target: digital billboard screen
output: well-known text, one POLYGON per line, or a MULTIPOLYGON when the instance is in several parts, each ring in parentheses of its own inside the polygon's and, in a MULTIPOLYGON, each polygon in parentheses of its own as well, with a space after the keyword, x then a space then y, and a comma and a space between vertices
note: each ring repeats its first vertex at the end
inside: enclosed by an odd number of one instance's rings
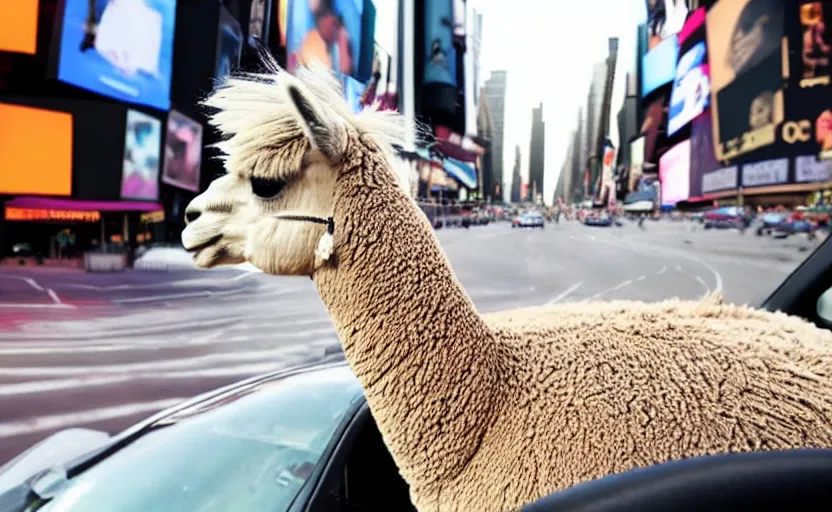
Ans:
POLYGON ((646 96, 661 86, 673 81, 676 75, 676 65, 678 54, 678 45, 676 37, 671 37, 666 39, 645 54, 642 60, 642 97, 646 96))
POLYGON ((710 87, 709 70, 705 42, 703 41, 696 44, 681 56, 678 63, 668 111, 668 135, 674 134, 706 109, 710 102, 710 87))
POLYGON ((783 67, 781 49, 784 30, 784 6, 782 0, 736 0, 729 2, 717 2, 706 14, 706 28, 714 121, 714 138, 717 157, 721 160, 726 160, 774 143, 776 126, 783 121, 783 67))
POLYGON ((122 174, 121 199, 148 200, 158 200, 158 183, 160 164, 161 142, 161 121, 149 115, 133 110, 128 110, 126 118, 126 128, 122 174))
POLYGON ((172 68, 176 0, 117 1, 113 0, 65 0, 59 47, 57 77, 63 82, 122 101, 140 104, 162 110, 169 109, 172 68))
POLYGON ((20 105, 0 103, 0 194, 29 194, 63 196, 69 196, 72 191, 73 133, 73 116, 67 113, 20 105))
POLYGON ((164 167, 162 178, 164 183, 195 192, 199 192, 203 128, 201 124, 189 118, 176 110, 172 110, 169 114, 167 124, 167 132, 165 140, 165 150, 164 167))
POLYGON ((661 199, 662 205, 674 205, 689 198, 689 185, 690 151, 691 147, 690 140, 686 140, 673 147, 661 156, 659 163, 659 174, 661 185, 661 199))
MULTIPOLYGON (((344 75, 357 76, 359 70, 362 30, 363 0, 338 0, 318 1, 290 0, 287 7, 286 26, 287 68, 290 73, 299 66, 313 59, 344 75)), ((450 2, 448 2, 448 18, 450 19, 450 2)))

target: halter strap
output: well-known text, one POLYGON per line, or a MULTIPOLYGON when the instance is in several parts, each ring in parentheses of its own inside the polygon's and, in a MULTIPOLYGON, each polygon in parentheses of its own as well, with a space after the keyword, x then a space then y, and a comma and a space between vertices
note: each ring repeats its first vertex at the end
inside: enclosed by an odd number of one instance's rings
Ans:
POLYGON ((325 217, 327 218, 301 215, 275 215, 274 217, 281 220, 303 221, 326 225, 326 232, 331 235, 333 235, 335 226, 333 217, 325 217))

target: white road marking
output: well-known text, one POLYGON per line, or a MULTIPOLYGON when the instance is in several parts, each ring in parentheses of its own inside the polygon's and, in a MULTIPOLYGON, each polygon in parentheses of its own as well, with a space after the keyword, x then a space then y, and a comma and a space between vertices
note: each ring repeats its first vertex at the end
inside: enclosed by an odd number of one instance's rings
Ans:
MULTIPOLYGON (((649 249, 682 258, 695 262, 703 266, 713 275, 716 284, 713 290, 714 293, 722 293, 724 284, 722 276, 714 267, 703 260, 693 255, 687 254, 680 250, 673 250, 673 249, 651 244, 644 244, 644 248, 638 248, 609 240, 604 240, 599 238, 597 241, 637 252, 645 253, 643 249, 649 249)), ((588 237, 592 240, 596 239, 593 237, 588 237)))
POLYGON ((31 287, 39 291, 43 292, 44 288, 39 285, 34 279, 30 278, 23 278, 21 279, 28 283, 31 287))
POLYGON ((579 288, 582 284, 582 282, 577 282, 562 292, 545 304, 549 305, 553 305, 559 302, 565 298, 579 288))
POLYGON ((170 398, 151 402, 129 403, 116 406, 62 414, 49 415, 8 422, 0 423, 0 438, 6 438, 37 433, 107 420, 132 416, 140 414, 148 414, 174 406, 184 401, 184 398, 170 398))
POLYGON ((646 276, 642 275, 638 277, 637 276, 636 281, 642 281, 646 279, 646 276))
POLYGON ((53 289, 46 289, 47 293, 56 305, 64 305, 53 289))
POLYGON ((661 269, 656 273, 656 275, 660 275, 664 274, 667 270, 667 269, 666 265, 662 265, 661 269))
POLYGON ((76 307, 72 305, 60 303, 60 304, 51 303, 45 304, 13 303, 0 303, 0 308, 15 309, 19 308, 20 309, 75 309, 76 307))
POLYGON ((585 302, 597 299, 608 293, 619 290, 623 288, 632 284, 633 280, 625 280, 615 286, 602 291, 595 294, 585 299, 580 302, 585 302))

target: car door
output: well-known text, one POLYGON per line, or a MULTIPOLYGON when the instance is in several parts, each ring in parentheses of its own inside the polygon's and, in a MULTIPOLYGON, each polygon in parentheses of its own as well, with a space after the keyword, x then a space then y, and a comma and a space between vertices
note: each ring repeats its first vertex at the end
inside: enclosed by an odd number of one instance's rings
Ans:
POLYGON ((803 318, 820 327, 828 329, 832 328, 832 244, 829 237, 796 269, 791 273, 769 297, 761 304, 761 308, 770 311, 780 311, 803 318))

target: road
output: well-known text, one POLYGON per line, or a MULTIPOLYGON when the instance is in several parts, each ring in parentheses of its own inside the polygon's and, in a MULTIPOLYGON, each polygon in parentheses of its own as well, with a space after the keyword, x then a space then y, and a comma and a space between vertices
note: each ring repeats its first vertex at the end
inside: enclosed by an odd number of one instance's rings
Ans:
MULTIPOLYGON (((136 271, 109 275, 45 269, 13 269, 0 267, 0 465, 33 443, 62 428, 81 426, 114 432, 180 400, 234 381, 295 363, 338 343, 332 325, 310 279, 277 277, 231 269, 221 270, 136 271)), ((819 243, 800 238, 778 240, 730 231, 706 231, 692 222, 647 222, 645 231, 630 222, 619 228, 592 228, 573 223, 548 224, 545 230, 513 230, 506 224, 436 232, 458 276, 481 312, 524 306, 583 300, 630 299, 652 301, 670 297, 695 298, 720 288, 729 302, 759 304, 819 243)))

